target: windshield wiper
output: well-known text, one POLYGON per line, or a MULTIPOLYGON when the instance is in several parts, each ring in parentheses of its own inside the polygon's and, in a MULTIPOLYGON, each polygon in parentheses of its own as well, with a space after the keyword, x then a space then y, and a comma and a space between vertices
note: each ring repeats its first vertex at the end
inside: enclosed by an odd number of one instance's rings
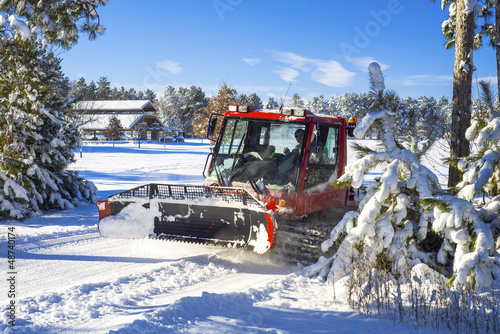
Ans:
MULTIPOLYGON (((246 138, 247 132, 245 132, 239 144, 237 151, 236 151, 232 166, 227 179, 229 183, 230 186, 232 178, 234 169, 236 164, 239 159, 240 155, 241 155, 240 152, 242 145, 246 138)), ((242 166, 243 165, 243 161, 241 161, 242 166)))

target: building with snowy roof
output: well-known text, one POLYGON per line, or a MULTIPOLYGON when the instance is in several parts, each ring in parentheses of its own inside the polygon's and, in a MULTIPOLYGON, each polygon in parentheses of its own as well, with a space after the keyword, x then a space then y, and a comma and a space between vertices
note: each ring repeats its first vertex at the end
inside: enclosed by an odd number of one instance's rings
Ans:
POLYGON ((104 138, 104 132, 110 123, 111 117, 116 116, 123 128, 126 136, 133 138, 156 140, 160 140, 166 138, 171 142, 175 136, 176 139, 183 140, 182 134, 179 130, 166 127, 163 123, 157 116, 157 108, 148 100, 115 100, 101 101, 80 101, 73 104, 73 110, 77 113, 81 114, 85 119, 80 127, 86 137, 96 140, 100 137, 104 138))

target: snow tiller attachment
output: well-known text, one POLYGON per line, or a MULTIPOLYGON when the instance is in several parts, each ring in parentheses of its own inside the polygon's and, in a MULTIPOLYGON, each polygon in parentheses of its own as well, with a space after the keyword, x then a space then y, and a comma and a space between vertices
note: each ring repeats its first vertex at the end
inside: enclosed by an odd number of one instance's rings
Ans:
POLYGON ((139 238, 148 237, 167 240, 247 249, 259 254, 263 254, 274 247, 276 235, 276 222, 272 214, 264 205, 245 189, 226 187, 196 186, 157 184, 148 184, 109 196, 107 200, 97 201, 99 212, 99 230, 102 236, 114 238, 139 238))

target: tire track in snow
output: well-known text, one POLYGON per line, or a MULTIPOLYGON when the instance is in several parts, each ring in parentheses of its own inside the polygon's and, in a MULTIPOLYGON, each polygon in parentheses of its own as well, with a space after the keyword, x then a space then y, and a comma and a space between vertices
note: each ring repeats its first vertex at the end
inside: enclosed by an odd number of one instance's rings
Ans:
POLYGON ((233 270, 226 269, 222 274, 211 277, 206 280, 202 280, 191 285, 185 286, 179 289, 173 289, 167 293, 151 296, 144 306, 132 306, 127 309, 123 309, 119 312, 104 315, 98 319, 92 319, 74 329, 77 329, 85 332, 100 333, 107 333, 112 330, 126 326, 134 321, 131 315, 135 314, 135 320, 139 320, 146 318, 164 308, 175 304, 187 298, 198 298, 207 294, 226 295, 263 287, 276 280, 283 279, 283 273, 265 274, 261 272, 249 273, 244 273, 233 270))
POLYGON ((153 312, 157 307, 167 305, 187 296, 201 296, 204 292, 219 293, 238 292, 249 287, 261 285, 279 276, 257 273, 241 273, 226 264, 215 264, 205 257, 188 260, 184 259, 173 263, 163 263, 157 268, 147 272, 121 277, 109 282, 99 282, 75 286, 64 292, 51 292, 20 300, 22 318, 29 323, 38 324, 44 324, 46 328, 32 328, 38 330, 53 329, 55 325, 63 322, 69 327, 74 329, 78 328, 95 333, 102 331, 106 332, 110 329, 130 322, 135 314, 138 318, 142 313, 153 312), (125 323, 119 323, 121 318, 125 323))

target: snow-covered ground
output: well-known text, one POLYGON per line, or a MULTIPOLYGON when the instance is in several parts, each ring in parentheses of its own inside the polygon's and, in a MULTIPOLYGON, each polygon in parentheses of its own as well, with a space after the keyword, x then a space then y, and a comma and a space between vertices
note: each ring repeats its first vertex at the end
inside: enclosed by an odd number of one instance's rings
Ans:
MULTIPOLYGON (((0 238, 1 266, 0 303, 2 310, 0 329, 6 333, 155 333, 176 332, 199 333, 408 333, 434 333, 430 330, 416 330, 403 323, 393 323, 392 319, 374 317, 368 318, 350 311, 342 300, 333 300, 332 286, 301 274, 303 268, 275 263, 269 255, 260 256, 243 251, 153 240, 120 240, 101 237, 97 229, 98 213, 95 205, 86 204, 69 210, 53 212, 21 222, 9 221, 1 223, 0 238), (15 316, 15 327, 8 324, 15 316), (7 254, 11 255, 10 263, 7 254)), ((167 144, 141 143, 141 149, 132 143, 117 143, 114 148, 110 143, 86 143, 82 157, 76 152, 77 162, 70 168, 79 171, 83 177, 94 182, 100 191, 99 198, 105 198, 111 194, 150 182, 185 184, 203 184, 202 172, 209 149, 208 141, 189 140, 185 143, 167 144)))

